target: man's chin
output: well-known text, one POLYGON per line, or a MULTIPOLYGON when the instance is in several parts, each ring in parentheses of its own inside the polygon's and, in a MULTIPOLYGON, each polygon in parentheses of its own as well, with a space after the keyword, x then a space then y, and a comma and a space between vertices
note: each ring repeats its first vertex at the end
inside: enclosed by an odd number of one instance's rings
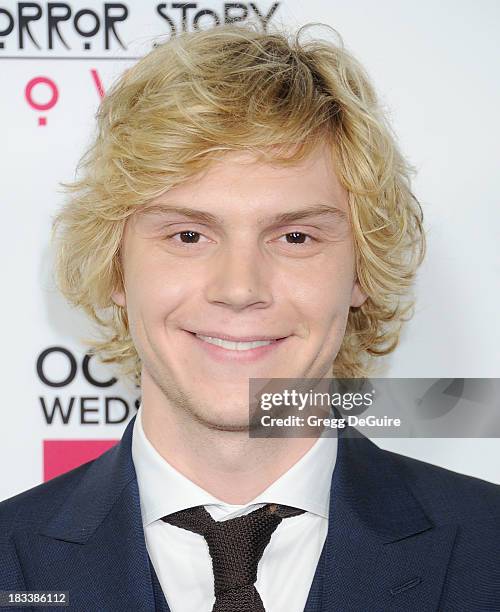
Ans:
POLYGON ((216 431, 241 432, 249 432, 249 422, 248 418, 244 419, 212 418, 203 417, 198 419, 199 423, 200 423, 209 429, 216 431))
POLYGON ((199 423, 210 429, 222 431, 249 431, 250 425, 248 408, 242 408, 236 412, 233 407, 233 411, 220 412, 216 413, 207 411, 208 412, 196 411, 193 416, 199 423))

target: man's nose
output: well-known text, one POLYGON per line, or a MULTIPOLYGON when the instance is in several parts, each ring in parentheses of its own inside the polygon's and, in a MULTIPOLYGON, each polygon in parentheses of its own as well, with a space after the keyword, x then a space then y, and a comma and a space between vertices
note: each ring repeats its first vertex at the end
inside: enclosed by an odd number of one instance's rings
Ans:
POLYGON ((207 274, 206 285, 206 296, 209 302, 228 306, 235 309, 242 309, 252 305, 269 306, 272 302, 272 271, 269 261, 258 245, 249 244, 245 245, 241 243, 228 245, 215 256, 210 263, 213 267, 207 274))

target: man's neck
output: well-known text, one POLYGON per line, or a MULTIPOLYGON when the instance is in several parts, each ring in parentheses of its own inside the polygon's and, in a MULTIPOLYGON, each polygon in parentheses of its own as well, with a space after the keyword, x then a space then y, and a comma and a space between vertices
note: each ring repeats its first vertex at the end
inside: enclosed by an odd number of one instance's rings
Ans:
POLYGON ((231 504, 246 504, 267 488, 298 461, 316 442, 318 438, 250 438, 248 431, 227 431, 208 428, 202 424, 187 418, 179 418, 174 411, 144 403, 144 396, 141 410, 143 428, 147 438, 161 456, 173 467, 197 485, 224 502, 231 504))

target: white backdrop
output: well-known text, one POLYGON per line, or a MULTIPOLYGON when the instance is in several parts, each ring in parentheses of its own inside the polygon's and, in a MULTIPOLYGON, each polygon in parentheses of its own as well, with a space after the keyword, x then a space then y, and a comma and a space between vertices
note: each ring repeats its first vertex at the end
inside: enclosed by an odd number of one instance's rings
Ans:
MULTIPOLYGON (((2 238, 0 242, 3 282, 2 317, 3 323, 0 464, 0 500, 44 481, 44 440, 118 440, 133 413, 138 391, 123 381, 100 387, 94 381, 108 381, 114 373, 92 360, 87 377, 82 366, 85 350, 81 338, 92 331, 83 316, 69 308, 53 287, 49 241, 51 219, 63 197, 57 183, 72 179, 77 162, 90 139, 100 95, 117 75, 175 28, 182 29, 182 11, 167 3, 132 0, 113 10, 102 1, 69 2, 49 16, 47 2, 34 3, 36 7, 19 13, 19 2, 0 2, 1 135, 1 165, 2 238), (38 357, 53 346, 70 352, 52 351, 37 369, 38 357), (49 418, 58 401, 66 419, 58 410, 49 418), (80 34, 97 28, 95 35, 86 37, 80 34), (123 422, 106 423, 106 405, 111 420, 123 422), (71 357, 77 368, 71 377, 71 357)), ((403 150, 419 172, 413 187, 424 209, 430 249, 418 279, 416 315, 406 328, 401 345, 389 359, 388 377, 499 377, 500 332, 498 321, 500 262, 497 245, 500 225, 499 123, 500 83, 498 78, 500 5, 496 0, 466 1, 326 0, 310 2, 287 0, 280 2, 243 2, 229 14, 267 15, 274 8, 268 28, 285 24, 291 28, 314 20, 336 27, 349 50, 365 65, 392 120, 403 150)), ((497 438, 476 439, 375 440, 381 446, 459 471, 500 483, 500 450, 497 438)), ((224 16, 225 2, 205 1, 186 11, 185 27, 192 29, 197 18, 201 28, 224 16), (197 13, 207 8, 214 13, 201 16, 197 13)), ((331 36, 326 29, 317 28, 317 36, 331 36)))

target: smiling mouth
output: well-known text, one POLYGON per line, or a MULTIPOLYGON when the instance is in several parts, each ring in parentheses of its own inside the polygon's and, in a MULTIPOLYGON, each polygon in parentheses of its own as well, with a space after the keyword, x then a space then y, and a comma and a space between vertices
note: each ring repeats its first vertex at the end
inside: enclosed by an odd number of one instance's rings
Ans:
POLYGON ((211 344, 228 350, 239 351, 246 351, 277 343, 285 339, 286 337, 272 339, 243 341, 245 340, 233 340, 212 336, 200 334, 193 332, 188 332, 197 338, 208 344, 211 344))

